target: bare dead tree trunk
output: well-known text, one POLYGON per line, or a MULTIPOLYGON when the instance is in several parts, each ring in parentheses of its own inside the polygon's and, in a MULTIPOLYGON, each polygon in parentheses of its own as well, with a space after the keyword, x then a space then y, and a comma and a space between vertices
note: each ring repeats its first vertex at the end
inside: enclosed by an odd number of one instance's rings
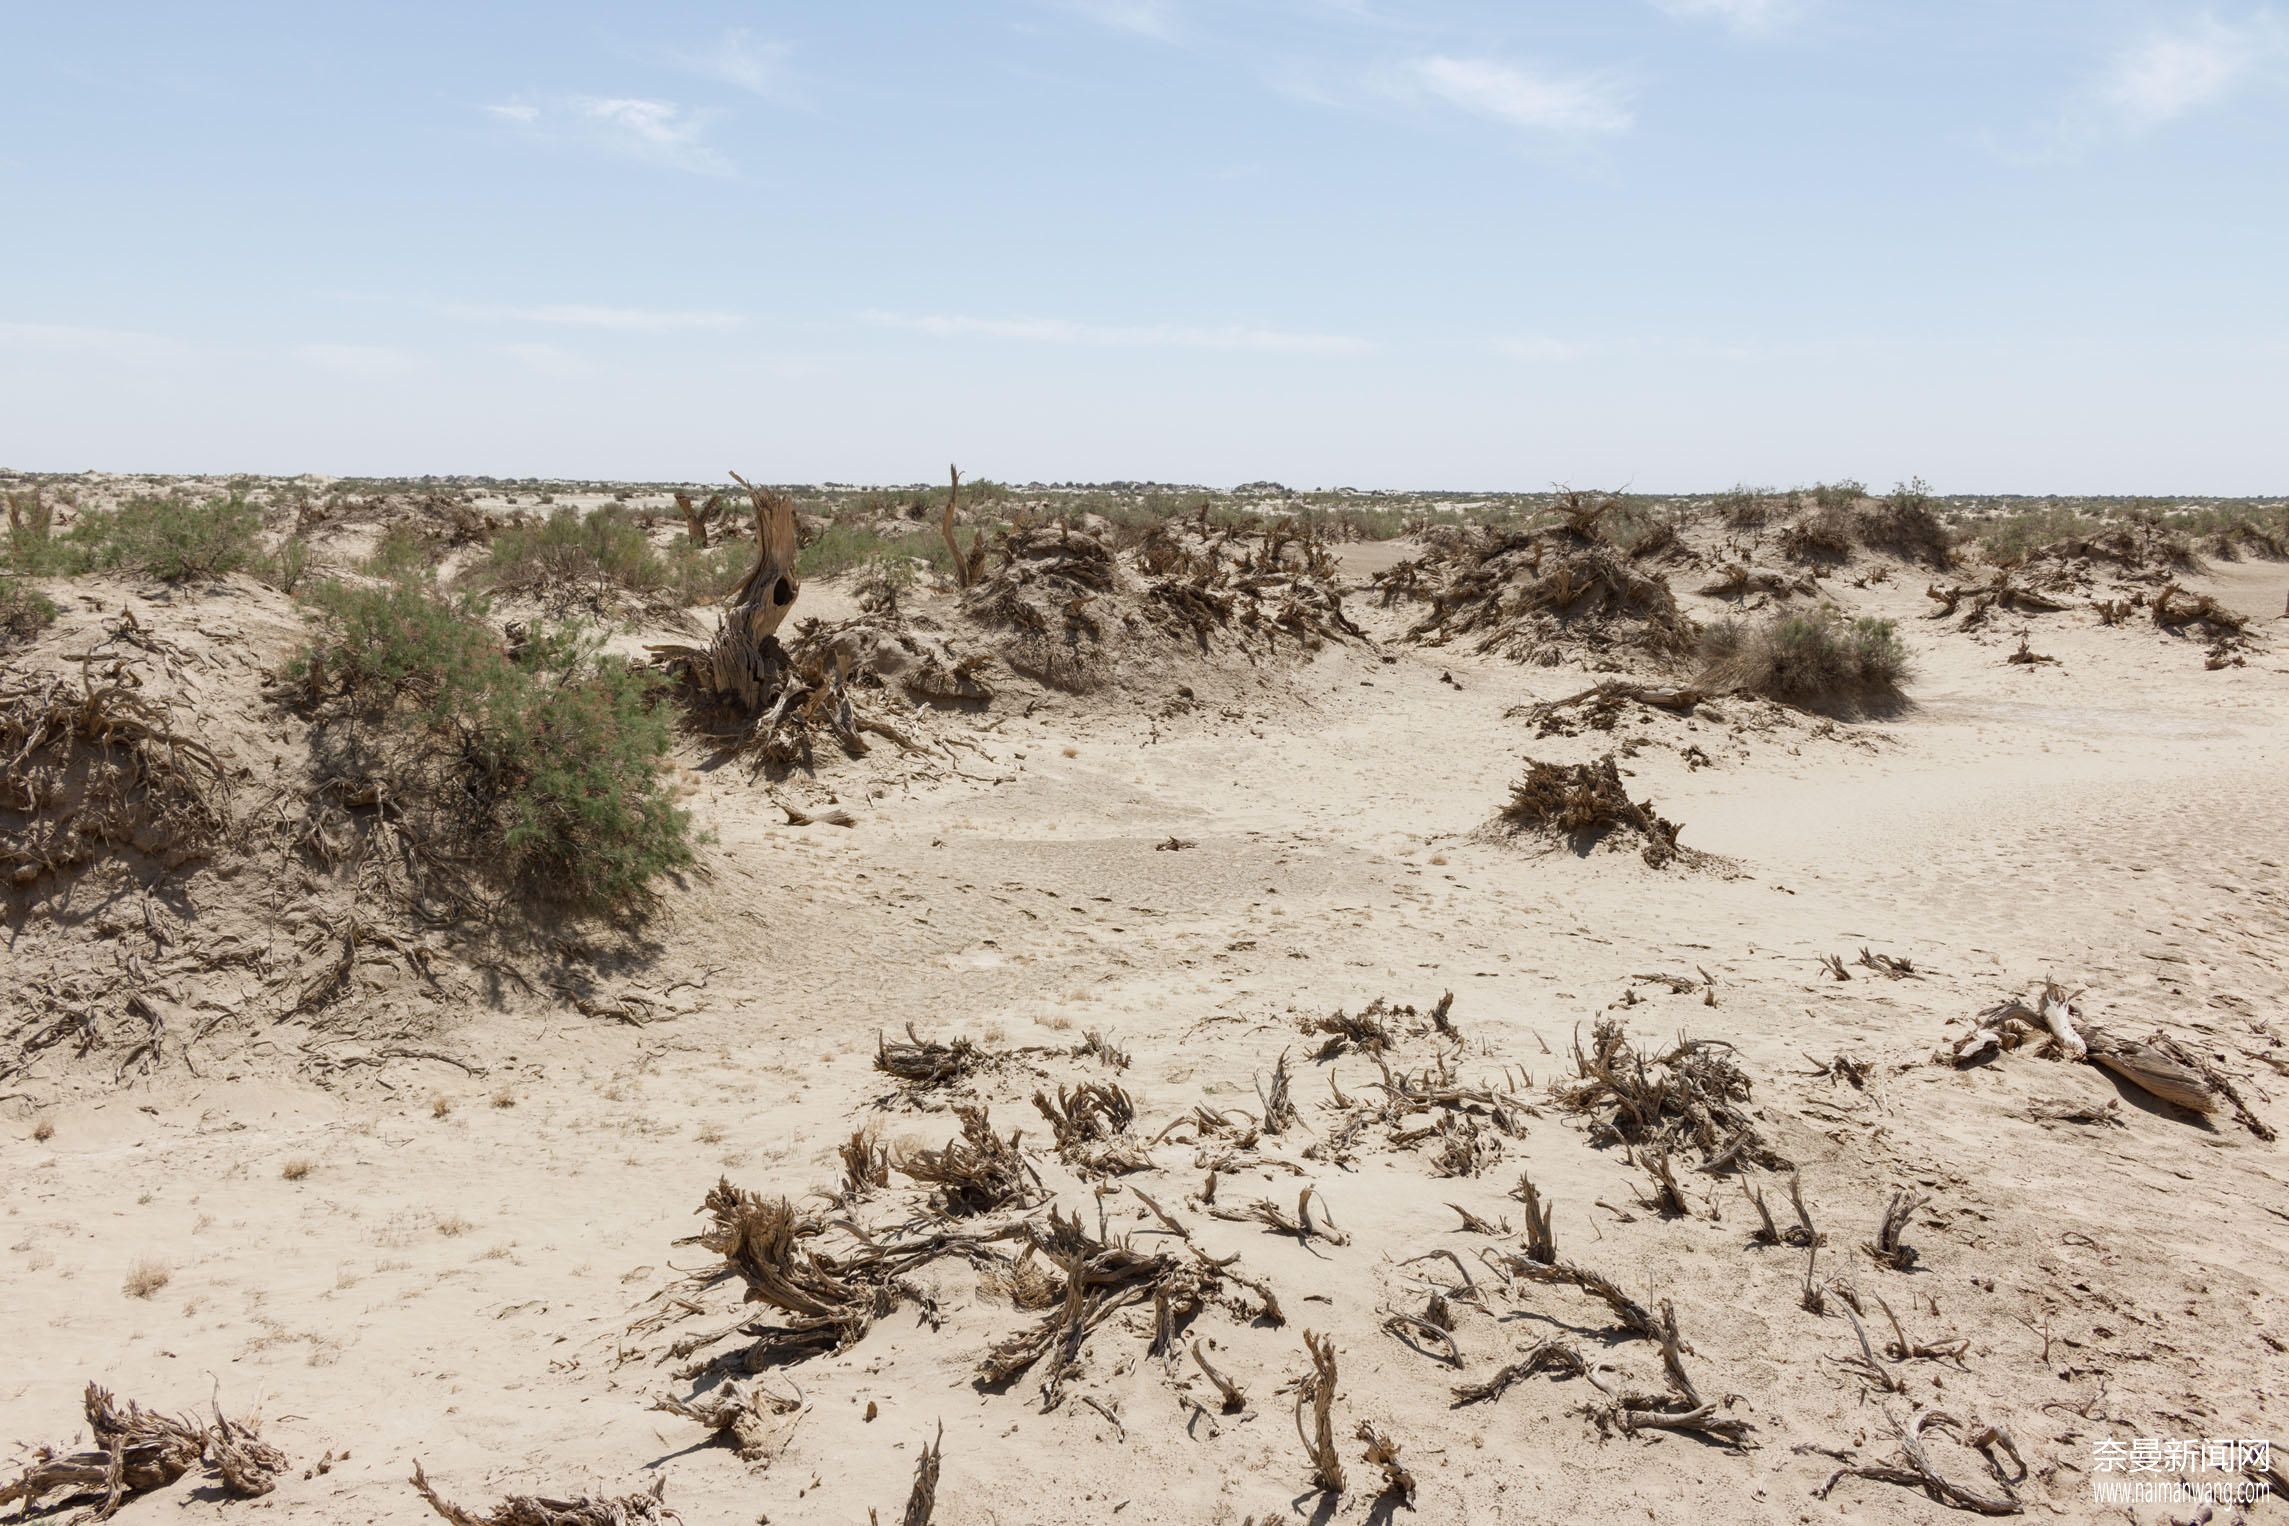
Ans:
POLYGON ((755 563, 730 596, 708 652, 711 686, 718 694, 735 697, 742 707, 753 712, 783 685, 787 664, 775 634, 799 593, 795 575, 798 535, 794 506, 785 496, 759 489, 732 473, 748 494, 756 515, 757 547, 755 563))
POLYGON ((985 538, 982 528, 975 533, 969 552, 965 554, 954 534, 955 518, 959 495, 960 477, 958 466, 950 466, 950 489, 940 528, 950 556, 957 589, 967 590, 979 581, 983 571, 985 538))
POLYGON ((685 522, 688 537, 692 544, 704 549, 708 546, 707 511, 694 505, 689 495, 679 490, 674 493, 675 502, 685 522))

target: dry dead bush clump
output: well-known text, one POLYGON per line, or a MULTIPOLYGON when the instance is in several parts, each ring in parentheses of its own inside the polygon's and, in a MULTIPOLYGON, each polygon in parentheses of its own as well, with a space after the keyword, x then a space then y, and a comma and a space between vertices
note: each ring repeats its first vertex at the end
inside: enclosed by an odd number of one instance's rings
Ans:
POLYGON ((1009 668, 1053 688, 1082 693, 1100 688, 1118 676, 1126 645, 1153 637, 1184 642, 1203 652, 1225 643, 1250 656, 1288 641, 1309 652, 1332 640, 1364 638, 1344 612, 1331 556, 1316 526, 1283 520, 1258 528, 1210 524, 1204 511, 1195 519, 1166 521, 1147 528, 1133 551, 1133 573, 1104 537, 1062 523, 1012 526, 993 542, 994 561, 962 596, 964 617, 998 633, 996 651, 1009 668))
POLYGON ((1112 613, 1091 608, 1114 591, 1120 574, 1113 552, 1096 536, 1060 525, 1015 527, 1002 533, 995 546, 999 562, 963 593, 961 608, 966 619, 999 633, 997 654, 1012 670, 1053 688, 1084 693, 1103 686, 1111 675, 1106 620, 1112 613))
POLYGON ((1650 801, 1632 801, 1622 783, 1616 759, 1610 752, 1591 764, 1556 764, 1534 759, 1527 760, 1527 770, 1498 816, 1498 827, 1512 835, 1529 832, 1564 842, 1580 855, 1616 837, 1635 843, 1648 866, 1661 868, 1679 857, 1679 826, 1658 816, 1650 801))
MULTIPOLYGON (((1579 650, 1604 659, 1623 654, 1664 663, 1689 652, 1694 634, 1664 574, 1644 570, 1635 554, 1612 539, 1602 523, 1621 503, 1616 498, 1574 493, 1565 496, 1562 523, 1533 530, 1477 529, 1434 545, 1402 575, 1411 582, 1435 575, 1429 610, 1407 633, 1410 640, 1440 646, 1462 636, 1476 637, 1476 649, 1552 666, 1579 650)), ((1649 561, 1667 544, 1661 537, 1648 537, 1649 561)), ((1379 574, 1389 594, 1391 573, 1379 574)))
MULTIPOLYGON (((2201 561, 2187 537, 2152 515, 2140 514, 2086 534, 2068 535, 2025 554, 2015 565, 2028 579, 2045 588, 2089 587, 2097 578, 2153 584, 2201 570, 2201 561)), ((2015 559, 2004 553, 2001 564, 2012 565, 2015 559)))
POLYGON ((1308 652, 1332 640, 1364 638, 1364 632, 1346 615, 1336 585, 1339 570, 1318 523, 1281 519, 1258 528, 1211 525, 1205 507, 1193 520, 1169 520, 1148 528, 1135 549, 1135 562, 1145 581, 1140 609, 1145 619, 1170 637, 1191 641, 1204 651, 1220 636, 1235 640, 1245 649, 1290 638, 1308 652))
POLYGON ((216 1406, 213 1425, 145 1410, 132 1400, 121 1405, 106 1388, 90 1381, 82 1398, 92 1449, 73 1453, 45 1446, 34 1449, 28 1464, 15 1480, 0 1484, 0 1505, 18 1504, 18 1519, 28 1519, 44 1498, 59 1504, 95 1496, 98 1502, 75 1520, 109 1520, 129 1497, 169 1486, 203 1461, 226 1496, 242 1499, 261 1497, 275 1489, 276 1476, 288 1466, 287 1455, 260 1439, 258 1421, 232 1421, 216 1406))
POLYGON ((1592 1140, 1669 1151, 1691 1148, 1700 1152, 1704 1170, 1714 1172, 1751 1165, 1770 1170, 1788 1170, 1792 1164, 1765 1141, 1749 1108, 1752 1086, 1729 1043, 1681 1038, 1659 1056, 1643 1053, 1630 1044, 1620 1024, 1609 1018, 1595 1024, 1587 1051, 1575 1041, 1575 1079, 1556 1088, 1560 1104, 1568 1110, 1593 1116, 1592 1140))
POLYGON ((1783 528, 1777 542, 1780 552, 1787 560, 1802 565, 1833 567, 1850 561, 1858 545, 1856 517, 1852 509, 1842 504, 1832 503, 1814 507, 1783 528))

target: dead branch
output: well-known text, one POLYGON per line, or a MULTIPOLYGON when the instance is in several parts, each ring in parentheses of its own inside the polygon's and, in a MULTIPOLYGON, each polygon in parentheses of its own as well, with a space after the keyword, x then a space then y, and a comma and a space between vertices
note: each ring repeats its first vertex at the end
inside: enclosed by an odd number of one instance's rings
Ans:
POLYGON ((1346 1486, 1345 1474, 1333 1438, 1331 1411, 1337 1376, 1336 1354, 1331 1341, 1307 1330, 1303 1336, 1314 1368, 1298 1385, 1294 1416, 1298 1435, 1312 1463, 1312 1483, 1324 1493, 1341 1494, 1346 1486), (1307 1431, 1304 1418, 1307 1407, 1312 1413, 1311 1427, 1307 1431))
POLYGON ((1812 1493, 1824 1500, 1845 1477, 1859 1477, 1921 1489, 1934 1500, 1949 1506, 1995 1516, 2019 1514, 2023 1508, 2014 1486, 2027 1477, 2027 1468, 2010 1436, 1996 1426, 1970 1427, 1946 1411, 1928 1410, 1916 1413, 1906 1425, 1887 1412, 1900 1453, 1897 1463, 1846 1464, 1812 1493), (1982 1455, 2002 1492, 1995 1495, 1945 1477, 1931 1458, 1923 1434, 1929 1430, 1953 1432, 1982 1455), (2016 1475, 2006 1473, 1996 1453, 2006 1454, 2017 1467, 2016 1475))
POLYGON ((607 1500, 585 1495, 568 1500, 516 1494, 505 1498, 482 1517, 442 1497, 430 1483, 417 1459, 411 1483, 434 1511, 453 1526, 653 1526, 682 1519, 663 1505, 665 1476, 655 1478, 650 1490, 607 1500))

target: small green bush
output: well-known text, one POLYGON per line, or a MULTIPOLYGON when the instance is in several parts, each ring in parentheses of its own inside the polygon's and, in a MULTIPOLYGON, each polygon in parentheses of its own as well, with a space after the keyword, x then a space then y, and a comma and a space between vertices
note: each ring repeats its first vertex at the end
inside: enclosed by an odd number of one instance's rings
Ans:
POLYGON ((1768 521, 1774 509, 1774 496, 1766 491, 1742 485, 1714 497, 1713 507, 1720 520, 1729 528, 1739 530, 1760 530, 1768 521))
POLYGON ((1857 516, 1856 525, 1860 539, 1869 546, 1888 551, 1942 570, 1954 564, 1953 535, 1935 511, 1935 500, 1921 478, 1897 486, 1891 494, 1857 516))
POLYGON ((755 557, 753 541, 726 541, 703 549, 685 541, 676 541, 665 554, 666 586, 675 603, 682 607, 719 603, 737 584, 755 557))
POLYGON ((326 621, 332 636, 308 645, 287 665, 286 677, 310 699, 335 695, 364 710, 383 710, 411 698, 427 713, 444 702, 446 694, 478 690, 506 655, 502 637, 486 621, 486 609, 480 600, 443 594, 422 580, 404 579, 376 585, 319 584, 309 598, 326 621))
POLYGON ((42 591, 25 580, 15 576, 0 576, 0 646, 30 639, 54 622, 59 612, 57 607, 42 591))
POLYGON ((283 540, 277 549, 265 558, 262 573, 264 580, 290 597, 297 592, 307 573, 309 564, 309 545, 301 535, 292 535, 283 540))
POLYGON ((523 632, 513 644, 487 622, 481 601, 445 593, 423 581, 403 580, 377 586, 323 585, 312 595, 327 627, 294 661, 287 675, 314 716, 320 747, 357 760, 339 773, 375 778, 401 829, 434 849, 424 859, 462 863, 538 899, 596 910, 645 904, 658 877, 694 862, 690 815, 675 805, 665 765, 672 744, 668 720, 652 703, 652 675, 602 651, 596 637, 562 625, 523 632))
MULTIPOLYGON (((920 528, 902 535, 884 536, 867 527, 847 521, 835 521, 797 555, 799 577, 830 577, 881 559, 920 558, 942 573, 951 574, 952 562, 942 536, 934 529, 920 528)), ((965 547, 973 530, 961 529, 965 547)))
POLYGON ((1812 613, 1780 613, 1757 625, 1738 619, 1722 620, 1704 632, 1700 652, 1705 668, 1699 682, 1705 687, 1739 689, 1804 710, 1849 713, 1892 707, 1902 702, 1911 665, 1892 621, 1865 617, 1846 619, 1834 606, 1824 605, 1812 613))
POLYGON ((1783 556, 1799 564, 1835 564, 1850 560, 1857 546, 1858 525, 1853 511, 1834 504, 1823 504, 1816 507, 1780 531, 1779 543, 1783 556))
POLYGON ((624 507, 606 503, 583 514, 570 506, 557 508, 537 525, 505 527, 494 539, 484 560, 471 571, 472 580, 496 591, 566 604, 576 603, 602 616, 627 599, 644 601, 662 593, 671 581, 668 565, 624 507))
POLYGON ((173 495, 136 497, 112 512, 86 515, 72 530, 69 539, 84 551, 87 567, 135 571, 169 582, 216 577, 257 566, 263 555, 259 542, 261 511, 241 496, 226 496, 197 501, 173 495))
POLYGON ((87 558, 84 548, 53 533, 52 509, 37 488, 6 493, 8 532, 6 568, 10 573, 29 577, 68 576, 85 569, 87 558))
POLYGON ((425 581, 430 578, 438 559, 434 541, 418 524, 401 520, 387 529, 360 561, 359 570, 370 576, 392 581, 425 581))
POLYGON ((1978 531, 1977 539, 1987 559, 1999 565, 2015 565, 2040 548, 2071 537, 2086 537, 2103 528, 2103 523, 2071 507, 2054 505, 1989 520, 1978 531))
POLYGON ((1837 482, 1818 484, 1811 490, 1815 508, 1823 510, 1854 510, 1867 495, 1865 484, 1853 479, 1843 479, 1837 482))

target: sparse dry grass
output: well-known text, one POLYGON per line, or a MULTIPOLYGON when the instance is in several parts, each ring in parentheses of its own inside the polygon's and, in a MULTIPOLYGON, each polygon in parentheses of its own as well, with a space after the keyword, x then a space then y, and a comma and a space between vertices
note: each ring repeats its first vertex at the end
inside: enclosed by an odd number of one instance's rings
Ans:
POLYGON ((291 1182, 298 1182, 307 1179, 315 1168, 315 1164, 309 1158, 300 1156, 289 1159, 282 1167, 281 1175, 284 1180, 291 1182))
POLYGON ((130 1267, 122 1283, 123 1292, 132 1298, 149 1299, 170 1284, 172 1277, 171 1269, 164 1263, 155 1259, 146 1258, 137 1261, 130 1267))

